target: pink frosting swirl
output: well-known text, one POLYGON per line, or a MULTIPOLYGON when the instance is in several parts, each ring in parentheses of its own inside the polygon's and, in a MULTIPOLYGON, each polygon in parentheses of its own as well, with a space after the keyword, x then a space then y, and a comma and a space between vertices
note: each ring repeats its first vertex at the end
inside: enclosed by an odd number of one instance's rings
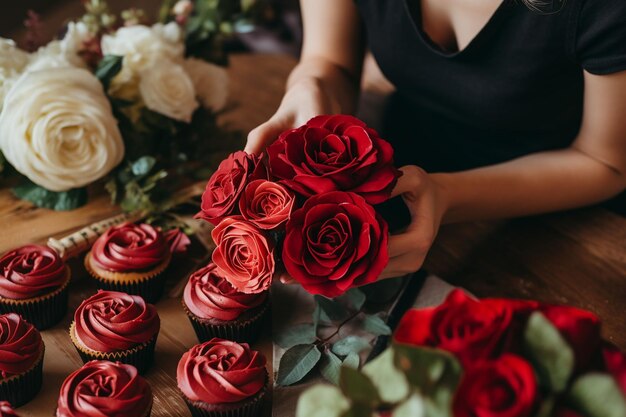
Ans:
POLYGON ((61 388, 57 406, 56 417, 144 417, 152 404, 152 391, 146 380, 138 374, 137 369, 131 365, 102 361, 90 361, 67 377, 61 388))
POLYGON ((8 252, 0 260, 0 297, 12 299, 27 299, 50 293, 61 287, 66 281, 68 277, 68 269, 57 253, 52 249, 44 246, 28 245, 8 252))
POLYGON ((217 338, 215 338, 207 342, 194 346, 182 356, 177 369, 177 378, 178 386, 185 396, 192 401, 201 401, 209 404, 232 403, 241 401, 251 397, 258 393, 265 386, 267 375, 265 357, 258 351, 251 350, 248 344, 242 344, 217 338))
POLYGON ((19 417, 17 413, 14 410, 11 405, 8 401, 0 401, 0 417, 19 417))
POLYGON ((110 352, 126 350, 149 341, 160 331, 160 320, 156 308, 152 305, 147 303, 139 296, 118 292, 100 290, 94 295, 82 302, 74 314, 75 336, 85 346, 90 349, 101 352, 110 352))
POLYGON ((12 313, 0 315, 0 374, 3 379, 14 375, 23 373, 32 368, 40 357, 41 351, 43 348, 43 342, 40 334, 33 325, 25 321, 18 314, 12 313))
POLYGON ((169 253, 168 243, 161 231, 148 224, 136 224, 128 222, 112 227, 97 239, 92 248, 91 254, 94 264, 103 269, 116 272, 123 272, 143 270, 156 266, 165 260, 169 253))
POLYGON ((196 271, 190 276, 184 291, 183 297, 185 304, 190 311, 197 316, 204 319, 215 319, 227 321, 234 320, 244 312, 260 305, 264 302, 267 296, 267 292, 256 294, 246 294, 238 291, 222 276, 214 263, 210 263, 206 266, 196 271))

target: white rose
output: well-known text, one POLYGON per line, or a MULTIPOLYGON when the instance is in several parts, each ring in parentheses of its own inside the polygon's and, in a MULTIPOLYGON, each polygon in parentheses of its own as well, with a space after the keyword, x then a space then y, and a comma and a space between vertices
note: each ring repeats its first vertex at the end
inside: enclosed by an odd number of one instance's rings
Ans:
POLYGON ((141 73, 139 85, 139 90, 145 104, 149 109, 173 119, 190 122, 194 111, 198 106, 192 81, 182 66, 170 61, 163 61, 156 66, 141 73))
POLYGON ((12 40, 0 38, 0 111, 2 108, 2 104, 6 95, 14 83, 21 73, 28 62, 29 57, 28 53, 18 48, 12 40))
POLYGON ((192 81, 197 95, 204 107, 212 109, 214 111, 218 111, 225 107, 228 97, 228 84, 229 80, 228 75, 225 69, 218 66, 196 58, 191 58, 184 61, 183 66, 190 77, 192 81))
POLYGON ((66 34, 62 40, 55 40, 41 47, 30 56, 30 61, 25 71, 34 71, 71 66, 85 68, 86 64, 79 54, 84 42, 92 36, 89 32, 87 26, 81 22, 69 22, 66 34))
POLYGON ((0 116, 0 148, 11 165, 35 183, 51 191, 62 191, 87 185, 102 177, 122 161, 124 150, 124 145, 109 103, 103 91, 101 84, 89 71, 73 67, 66 67, 23 73, 7 95, 4 110, 0 116))

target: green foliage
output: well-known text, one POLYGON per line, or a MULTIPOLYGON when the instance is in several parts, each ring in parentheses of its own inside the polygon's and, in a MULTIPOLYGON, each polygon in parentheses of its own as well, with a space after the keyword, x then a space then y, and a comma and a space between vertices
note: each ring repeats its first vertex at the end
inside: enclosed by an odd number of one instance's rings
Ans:
POLYGON ((335 385, 339 384, 339 378, 342 362, 331 350, 326 350, 320 362, 320 372, 325 379, 335 385))
POLYGON ((387 349, 364 366, 362 371, 366 375, 370 377, 377 389, 382 400, 387 403, 397 403, 402 401, 409 395, 410 389, 407 378, 404 373, 397 369, 394 363, 394 349, 387 349))
POLYGON ((108 91, 111 82, 114 77, 121 71, 123 63, 123 56, 107 55, 99 62, 95 71, 95 75, 100 81, 103 85, 104 91, 108 91))
POLYGON ((352 403, 357 403, 366 405, 370 408, 374 408, 380 404, 381 400, 376 387, 368 376, 357 370, 345 366, 341 371, 339 379, 339 385, 343 393, 346 397, 351 399, 352 403))
POLYGON ((370 333, 378 336, 381 335, 389 335, 392 333, 391 329, 384 321, 380 316, 376 315, 366 315, 363 320, 363 328, 370 333))
POLYGON ((345 296, 353 309, 360 310, 366 302, 366 296, 364 292, 358 288, 353 288, 346 292, 345 296))
POLYGON ((51 209, 59 211, 71 210, 79 207, 83 205, 87 202, 87 192, 86 188, 71 189, 67 191, 59 192, 50 191, 31 182, 26 183, 15 187, 12 190, 15 196, 19 198, 30 202, 38 207, 51 209))
POLYGON ((370 347, 370 343, 366 340, 361 337, 353 335, 347 336, 334 343, 332 347, 332 351, 336 354, 342 356, 346 356, 352 353, 359 353, 364 350, 370 347))
POLYGON ((119 204, 124 211, 129 212, 142 211, 151 213, 159 211, 159 192, 163 193, 163 191, 156 188, 168 175, 166 171, 162 169, 156 170, 156 158, 149 156, 144 156, 136 160, 123 164, 110 175, 110 179, 106 182, 105 187, 111 196, 113 203, 119 204))
POLYGON ((306 390, 299 398, 296 410, 296 417, 341 417, 350 407, 350 402, 343 395, 339 389, 333 386, 323 385, 317 385, 306 390))
POLYGON ((345 319, 349 314, 347 309, 340 303, 336 300, 329 299, 319 295, 315 295, 314 298, 316 303, 316 307, 314 313, 314 324, 316 328, 321 323, 332 324, 333 321, 337 321, 345 319))
POLYGON ((294 346, 287 350, 281 359, 277 379, 277 384, 283 386, 291 385, 299 381, 307 375, 315 366, 321 358, 321 353, 317 346, 309 344, 303 344, 294 346))
POLYGON ((299 344, 312 344, 316 339, 315 329, 312 323, 305 323, 289 327, 282 332, 274 334, 274 342, 284 349, 286 349, 299 344))
POLYGON ((579 377, 574 383, 569 394, 570 400, 576 410, 586 417, 621 417, 626 416, 626 400, 616 382, 611 375, 599 373, 591 373, 579 377))

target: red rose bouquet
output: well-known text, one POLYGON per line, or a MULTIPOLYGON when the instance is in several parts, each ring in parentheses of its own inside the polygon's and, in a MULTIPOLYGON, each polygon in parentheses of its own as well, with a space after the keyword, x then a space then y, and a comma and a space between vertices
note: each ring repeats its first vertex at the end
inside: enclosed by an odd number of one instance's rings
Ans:
POLYGON ((251 155, 241 151, 232 154, 222 162, 208 182, 202 198, 201 212, 196 216, 216 225, 212 235, 217 247, 213 254, 213 261, 224 277, 238 290, 245 293, 258 293, 268 289, 279 265, 309 292, 329 297, 337 297, 352 288, 376 281, 388 261, 387 248, 388 225, 372 206, 388 199, 399 175, 393 164, 392 146, 361 121, 349 115, 316 116, 303 126, 285 132, 261 155, 251 155))
POLYGON ((546 305, 537 302, 500 299, 475 300, 456 289, 439 307, 411 310, 405 314, 394 334, 392 346, 359 371, 348 367, 340 368, 339 387, 320 385, 310 388, 300 397, 296 417, 356 415, 360 416, 537 417, 617 417, 626 415, 626 355, 601 340, 599 319, 590 312, 571 307, 546 305))

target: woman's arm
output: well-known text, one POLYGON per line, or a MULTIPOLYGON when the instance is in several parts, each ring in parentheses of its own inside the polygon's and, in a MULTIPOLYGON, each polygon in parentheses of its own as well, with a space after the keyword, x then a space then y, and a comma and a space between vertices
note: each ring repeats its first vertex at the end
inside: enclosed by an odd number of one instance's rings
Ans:
POLYGON ((354 112, 358 93, 364 51, 360 18, 353 0, 301 0, 301 6, 303 19, 304 41, 300 62, 292 72, 288 80, 286 93, 276 113, 266 122, 250 132, 245 150, 252 153, 257 153, 270 143, 284 130, 303 124, 311 118, 319 114, 348 113, 354 112))
POLYGON ((405 167, 405 174, 400 180, 395 193, 402 194, 413 215, 413 221, 406 232, 390 238, 390 262, 382 277, 397 276, 417 270, 421 265, 428 249, 433 241, 440 223, 520 216, 573 208, 597 203, 616 195, 626 188, 626 72, 600 76, 585 73, 585 92, 583 121, 578 137, 569 149, 532 154, 506 163, 457 173, 428 174, 414 167, 405 167))

